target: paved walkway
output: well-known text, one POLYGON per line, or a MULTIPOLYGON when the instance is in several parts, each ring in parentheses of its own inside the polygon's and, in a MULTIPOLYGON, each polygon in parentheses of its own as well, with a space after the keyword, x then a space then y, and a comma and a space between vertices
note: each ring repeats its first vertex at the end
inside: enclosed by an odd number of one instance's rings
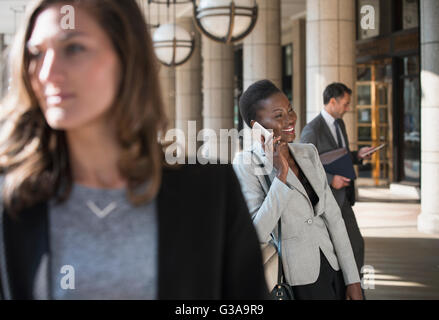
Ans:
POLYGON ((420 212, 420 204, 411 199, 393 197, 390 202, 382 199, 382 190, 360 189, 360 200, 354 208, 361 231, 365 239, 366 251, 365 264, 373 267, 374 273, 374 281, 368 280, 364 282, 371 287, 374 283, 375 288, 366 290, 366 296, 368 300, 383 299, 439 299, 439 235, 431 235, 417 232, 417 217, 420 212), (374 196, 374 192, 381 193, 381 195, 374 196))

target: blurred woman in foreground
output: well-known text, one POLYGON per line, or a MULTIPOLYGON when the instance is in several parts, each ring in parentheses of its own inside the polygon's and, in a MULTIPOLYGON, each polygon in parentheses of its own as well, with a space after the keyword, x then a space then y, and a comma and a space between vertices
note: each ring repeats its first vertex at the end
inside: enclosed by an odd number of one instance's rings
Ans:
POLYGON ((3 299, 259 299, 267 296, 258 242, 233 170, 228 166, 166 166, 162 144, 157 142, 167 126, 159 87, 158 68, 147 26, 135 0, 81 0, 77 1, 39 0, 31 2, 23 28, 16 38, 12 53, 12 88, 1 108, 0 164, 2 171, 2 202, 0 236, 0 270, 1 294, 3 299), (66 5, 74 5, 74 29, 66 27, 66 5))

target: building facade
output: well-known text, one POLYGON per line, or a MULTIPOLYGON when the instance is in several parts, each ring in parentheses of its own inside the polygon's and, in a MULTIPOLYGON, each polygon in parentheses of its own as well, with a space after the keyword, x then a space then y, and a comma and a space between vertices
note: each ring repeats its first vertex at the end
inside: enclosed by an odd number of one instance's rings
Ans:
MULTIPOLYGON (((352 149, 385 143, 386 147, 358 168, 358 185, 386 186, 397 184, 419 189, 422 207, 418 225, 421 231, 439 233, 439 18, 439 0, 257 0, 259 14, 255 28, 243 41, 229 45, 216 43, 202 35, 196 28, 192 18, 192 10, 188 7, 181 9, 177 15, 179 24, 194 33, 197 47, 194 54, 186 64, 173 68, 163 66, 160 75, 170 121, 170 127, 182 129, 189 139, 196 139, 201 129, 234 129, 241 130, 244 126, 238 110, 239 97, 250 84, 261 79, 270 79, 281 88, 292 102, 298 117, 296 130, 299 138, 301 129, 320 112, 323 106, 322 94, 325 87, 332 82, 342 82, 353 89, 352 110, 344 117, 352 149), (195 130, 188 127, 188 120, 196 123, 195 130)), ((238 148, 232 148, 226 158, 230 161, 238 148)), ((196 153, 196 149, 187 150, 188 154, 196 153)))
MULTIPOLYGON (((322 94, 325 87, 332 82, 343 82, 353 89, 352 108, 344 118, 353 149, 368 146, 387 145, 382 150, 358 168, 358 186, 383 186, 396 185, 409 186, 421 194, 422 210, 419 220, 420 231, 439 232, 439 204, 437 200, 439 177, 438 145, 439 135, 438 93, 437 48, 438 22, 432 16, 437 13, 439 2, 430 0, 258 0, 259 19, 255 28, 250 35, 241 42, 233 44, 234 62, 214 66, 207 56, 202 59, 203 95, 212 96, 212 80, 221 83, 225 69, 234 74, 233 87, 222 87, 221 95, 229 96, 233 93, 235 103, 223 104, 224 99, 203 98, 203 128, 209 128, 210 113, 224 114, 226 119, 233 115, 233 121, 222 122, 222 129, 242 129, 244 125, 238 111, 239 96, 250 84, 260 79, 269 79, 279 86, 292 101, 298 116, 297 130, 299 134, 304 125, 315 117, 323 107, 322 94)), ((217 44, 217 53, 224 52, 220 47, 225 45, 217 44)), ((202 35, 202 46, 207 44, 202 35)))

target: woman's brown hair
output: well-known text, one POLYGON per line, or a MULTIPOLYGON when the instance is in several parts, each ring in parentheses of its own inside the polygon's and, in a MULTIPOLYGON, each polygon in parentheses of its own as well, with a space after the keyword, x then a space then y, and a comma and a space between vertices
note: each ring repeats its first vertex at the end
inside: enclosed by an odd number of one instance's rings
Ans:
POLYGON ((159 68, 146 22, 138 5, 135 0, 77 0, 73 1, 57 0, 35 0, 29 6, 21 29, 17 34, 10 53, 11 87, 0 108, 0 168, 4 176, 3 191, 4 206, 11 213, 17 213, 24 209, 53 198, 61 201, 67 199, 73 183, 65 132, 50 128, 46 121, 30 84, 29 69, 30 57, 26 45, 32 33, 36 19, 42 11, 52 5, 63 3, 83 8, 92 14, 111 40, 121 64, 120 86, 110 113, 117 121, 117 138, 122 150, 118 165, 120 173, 128 182, 128 197, 134 205, 145 203, 153 199, 158 193, 161 183, 163 160, 163 148, 159 141, 160 136, 166 129, 167 122, 163 105, 158 75, 159 68), (149 182, 146 190, 139 191, 144 182, 149 182))

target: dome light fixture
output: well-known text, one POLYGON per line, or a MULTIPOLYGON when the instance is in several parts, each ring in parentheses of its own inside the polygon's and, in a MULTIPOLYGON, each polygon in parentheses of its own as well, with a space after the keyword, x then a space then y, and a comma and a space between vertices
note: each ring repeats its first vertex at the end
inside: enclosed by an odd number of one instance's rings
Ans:
POLYGON ((258 16, 258 8, 256 0, 193 0, 194 17, 196 25, 201 32, 209 38, 218 42, 227 43, 232 43, 241 40, 251 33, 256 24, 258 16))
POLYGON ((192 36, 183 28, 173 23, 163 24, 155 30, 153 37, 153 42, 156 55, 161 63, 169 67, 178 66, 183 64, 189 60, 194 50, 195 44, 192 36))
POLYGON ((182 4, 191 2, 193 0, 149 0, 150 3, 161 4, 166 4, 168 7, 171 4, 182 4))
MULTIPOLYGON (((159 5, 166 5, 167 9, 167 18, 168 22, 164 24, 160 24, 160 20, 155 26, 155 30, 152 37, 154 49, 157 57, 160 62, 166 66, 173 67, 181 65, 188 61, 194 52, 195 44, 194 36, 176 23, 176 6, 179 4, 189 3, 193 0, 148 0, 148 7, 150 8, 152 3, 159 5), (171 4, 173 7, 173 22, 169 23, 169 13, 171 4)), ((157 17, 160 19, 160 12, 158 9, 157 17)))

